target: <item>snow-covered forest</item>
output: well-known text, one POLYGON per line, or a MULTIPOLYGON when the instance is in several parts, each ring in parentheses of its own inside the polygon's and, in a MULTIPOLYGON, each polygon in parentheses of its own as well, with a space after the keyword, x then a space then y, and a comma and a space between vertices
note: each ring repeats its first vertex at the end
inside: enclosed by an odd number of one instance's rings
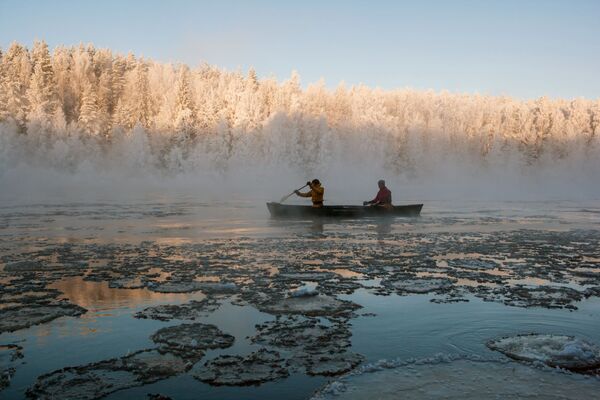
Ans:
POLYGON ((598 170, 600 155, 600 100, 542 98, 526 101, 500 97, 404 89, 390 90, 342 84, 330 91, 322 80, 302 88, 298 74, 293 72, 288 80, 280 82, 273 78, 259 79, 255 71, 227 71, 208 65, 191 68, 185 65, 162 64, 130 54, 122 55, 88 45, 51 49, 41 40, 30 49, 16 42, 0 52, 0 170, 22 164, 75 172, 84 164, 100 170, 125 165, 134 169, 164 174, 186 173, 208 169, 225 172, 231 169, 254 165, 285 166, 308 174, 338 162, 376 166, 398 176, 415 176, 431 167, 431 160, 458 160, 471 168, 503 168, 508 162, 525 170, 547 165, 567 165, 598 170))

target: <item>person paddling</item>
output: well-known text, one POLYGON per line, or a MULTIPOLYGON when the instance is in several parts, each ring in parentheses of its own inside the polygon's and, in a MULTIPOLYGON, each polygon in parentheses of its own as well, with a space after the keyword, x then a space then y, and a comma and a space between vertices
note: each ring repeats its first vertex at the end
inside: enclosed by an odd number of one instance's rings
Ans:
POLYGON ((392 195, 390 190, 386 186, 384 180, 379 180, 378 183, 379 190, 376 196, 373 200, 363 202, 364 206, 370 205, 371 206, 380 206, 388 208, 392 208, 392 195))
POLYGON ((318 208, 323 206, 324 187, 323 187, 318 179, 313 179, 312 182, 307 182, 307 186, 309 186, 311 190, 309 192, 303 193, 297 190, 293 193, 301 197, 311 197, 312 202, 312 206, 318 208))

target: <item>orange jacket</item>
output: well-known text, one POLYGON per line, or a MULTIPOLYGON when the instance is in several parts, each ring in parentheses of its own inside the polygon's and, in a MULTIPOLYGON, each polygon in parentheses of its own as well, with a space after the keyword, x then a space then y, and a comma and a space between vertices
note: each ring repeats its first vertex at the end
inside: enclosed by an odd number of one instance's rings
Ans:
POLYGON ((313 206, 323 206, 324 188, 320 184, 316 185, 311 183, 310 186, 311 190, 308 192, 304 193, 298 192, 298 195, 302 197, 311 197, 312 203, 313 201, 313 206))

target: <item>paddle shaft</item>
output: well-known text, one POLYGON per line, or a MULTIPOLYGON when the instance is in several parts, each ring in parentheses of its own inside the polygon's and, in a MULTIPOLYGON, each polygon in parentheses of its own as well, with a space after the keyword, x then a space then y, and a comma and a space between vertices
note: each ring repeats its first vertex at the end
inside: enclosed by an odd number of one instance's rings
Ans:
POLYGON ((305 185, 298 189, 297 189, 286 196, 283 197, 280 201, 280 203, 282 203, 284 202, 290 197, 294 194, 295 194, 295 192, 300 190, 309 185, 307 184, 305 184, 305 185))

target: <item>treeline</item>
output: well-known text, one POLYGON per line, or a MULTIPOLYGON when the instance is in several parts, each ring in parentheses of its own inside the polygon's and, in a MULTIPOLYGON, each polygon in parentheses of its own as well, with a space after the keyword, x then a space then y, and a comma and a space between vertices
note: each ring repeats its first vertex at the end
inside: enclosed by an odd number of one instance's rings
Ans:
POLYGON ((273 78, 259 79, 252 68, 248 73, 225 71, 206 64, 192 70, 186 65, 161 64, 129 54, 124 56, 91 46, 58 47, 51 52, 45 42, 39 41, 30 49, 16 42, 0 54, 0 119, 4 162, 13 153, 37 159, 60 158, 52 160, 51 165, 74 167, 90 157, 101 158, 120 142, 136 140, 148 154, 143 162, 160 168, 187 169, 208 164, 225 169, 231 160, 284 160, 293 165, 316 167, 331 157, 352 154, 378 160, 383 166, 399 171, 411 171, 433 154, 453 153, 484 161, 505 153, 518 153, 526 166, 535 164, 545 155, 559 161, 573 153, 597 156, 600 131, 600 100, 542 98, 523 102, 511 98, 401 89, 386 91, 359 85, 328 90, 323 81, 301 88, 298 73, 281 83, 273 78))

